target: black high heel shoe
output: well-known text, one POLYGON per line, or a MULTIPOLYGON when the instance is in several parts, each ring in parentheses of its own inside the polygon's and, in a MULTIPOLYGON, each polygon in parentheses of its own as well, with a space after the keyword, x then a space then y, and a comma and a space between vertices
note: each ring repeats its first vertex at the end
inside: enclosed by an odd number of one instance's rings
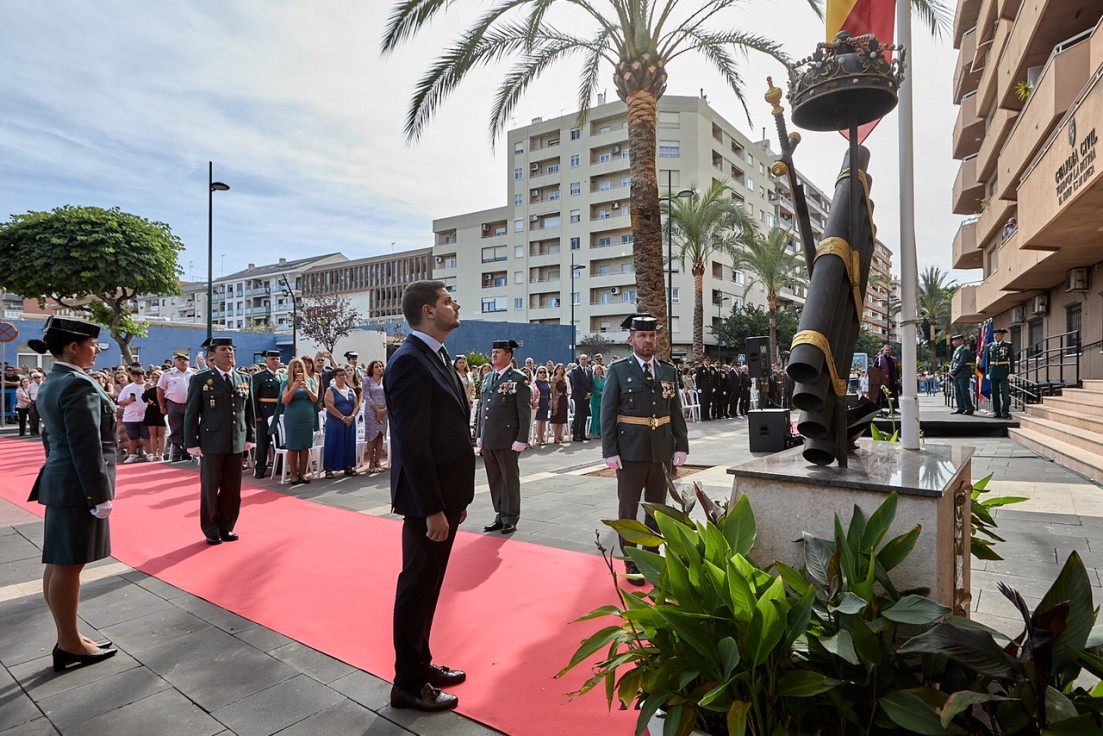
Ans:
POLYGON ((85 666, 94 664, 114 656, 118 650, 114 648, 101 648, 98 652, 91 654, 83 653, 77 654, 63 651, 56 644, 52 651, 53 665, 53 671, 58 672, 65 671, 70 665, 85 666))

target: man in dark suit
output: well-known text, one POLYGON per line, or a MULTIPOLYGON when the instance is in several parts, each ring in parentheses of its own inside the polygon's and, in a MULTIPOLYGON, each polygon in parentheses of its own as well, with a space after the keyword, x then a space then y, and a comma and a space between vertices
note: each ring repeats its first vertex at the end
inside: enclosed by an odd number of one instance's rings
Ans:
MULTIPOLYGON (((680 400, 678 374, 674 366, 654 358, 657 320, 650 315, 638 314, 626 319, 622 326, 630 331, 628 341, 633 350, 633 355, 613 363, 607 371, 601 406, 602 454, 607 467, 617 470, 618 519, 637 519, 641 495, 647 502, 660 503, 665 500, 667 489, 664 468, 683 465, 688 455, 688 431, 680 400)), ((625 565, 629 582, 642 585, 643 581, 635 564, 629 559, 625 565)), ((655 520, 648 515, 644 521, 650 528, 657 529, 655 520)), ((620 550, 625 554, 629 543, 621 537, 620 550)))
POLYGON ((238 536, 234 531, 241 503, 242 456, 254 447, 256 426, 249 377, 234 370, 235 360, 233 344, 231 338, 213 338, 204 344, 208 351, 208 368, 192 377, 188 391, 184 423, 184 444, 189 454, 200 458, 201 495, 200 524, 208 545, 237 541, 238 536))
POLYGON ((593 390, 593 376, 589 364, 588 356, 582 353, 579 357, 579 364, 569 372, 568 376, 574 408, 572 428, 572 440, 581 442, 587 440, 586 431, 586 420, 590 414, 589 400, 593 390))
POLYGON ((531 424, 531 383, 524 373, 512 367, 513 350, 521 345, 512 339, 492 342, 491 364, 495 371, 483 382, 476 425, 476 442, 484 459, 492 503, 496 516, 495 521, 483 529, 487 532, 499 531, 503 534, 515 533, 520 514, 520 489, 519 456, 527 447, 531 424))
POLYGON ((251 390, 256 426, 256 444, 254 456, 254 478, 266 478, 271 440, 269 433, 271 417, 275 414, 280 396, 281 379, 276 372, 279 367, 281 353, 277 350, 267 350, 264 354, 265 366, 251 377, 251 390))
POLYGON ((390 360, 382 382, 390 415, 391 447, 391 490, 393 511, 404 516, 402 535, 402 569, 398 577, 394 611, 395 681, 389 698, 392 707, 434 712, 455 708, 459 698, 439 689, 464 682, 466 673, 433 664, 430 643, 431 628, 446 569, 458 527, 467 517, 467 508, 474 496, 475 457, 471 447, 468 399, 443 343, 450 332, 460 325, 458 304, 441 281, 416 281, 403 291, 403 314, 412 332, 390 360))
POLYGON ((697 388, 701 407, 701 420, 709 420, 713 418, 712 411, 713 389, 710 370, 711 363, 710 358, 705 356, 703 364, 698 363, 694 371, 694 376, 695 384, 697 388))

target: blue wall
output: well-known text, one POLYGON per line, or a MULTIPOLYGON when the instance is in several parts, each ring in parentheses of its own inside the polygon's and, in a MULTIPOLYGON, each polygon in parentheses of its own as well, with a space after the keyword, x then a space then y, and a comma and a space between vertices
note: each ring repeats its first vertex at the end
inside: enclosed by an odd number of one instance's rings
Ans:
MULTIPOLYGON (((573 360, 570 347, 571 341, 571 328, 567 325, 537 325, 533 324, 466 320, 461 316, 461 326, 451 333, 447 341, 447 348, 451 354, 475 352, 490 355, 491 343, 496 340, 513 339, 523 345, 514 351, 514 356, 521 365, 528 356, 539 364, 549 360, 566 364, 573 360)), ((381 325, 389 335, 408 334, 410 329, 405 322, 393 322, 381 325)), ((626 354, 625 346, 619 353, 626 354)))

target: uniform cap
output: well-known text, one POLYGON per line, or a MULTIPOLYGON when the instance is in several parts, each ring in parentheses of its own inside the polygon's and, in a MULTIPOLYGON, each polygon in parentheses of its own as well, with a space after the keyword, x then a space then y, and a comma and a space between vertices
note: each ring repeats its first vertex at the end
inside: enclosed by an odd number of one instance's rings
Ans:
POLYGON ((956 334, 951 336, 952 341, 953 340, 962 340, 964 339, 962 334, 956 334))
POLYGON ((512 339, 500 340, 492 341, 492 349, 502 349, 511 351, 522 346, 522 344, 512 339))
MULTIPOLYGON (((44 336, 58 336, 80 341, 89 338, 98 338, 101 330, 100 326, 94 323, 83 320, 66 317, 51 316, 47 320, 43 329, 44 336)), ((29 347, 41 354, 47 352, 47 346, 43 340, 33 339, 28 342, 29 347)))
POLYGON ((277 357, 277 359, 281 355, 279 350, 267 350, 263 352, 265 358, 270 357, 277 357))
POLYGON ((179 351, 175 351, 173 354, 174 359, 181 359, 188 360, 190 359, 188 354, 184 352, 179 351))
POLYGON ((201 347, 208 348, 208 349, 223 346, 234 347, 232 338, 226 337, 213 337, 204 341, 201 347))
POLYGON ((1008 332, 1007 329, 1000 327, 1002 328, 997 328, 993 330, 994 334, 998 334, 1001 333, 1005 334, 1008 332))
POLYGON ((358 359, 358 353, 354 351, 348 351, 343 355, 347 359, 358 359))
POLYGON ((620 326, 625 329, 632 331, 657 331, 659 327, 658 320, 649 314, 645 313, 638 313, 629 316, 622 322, 620 326))

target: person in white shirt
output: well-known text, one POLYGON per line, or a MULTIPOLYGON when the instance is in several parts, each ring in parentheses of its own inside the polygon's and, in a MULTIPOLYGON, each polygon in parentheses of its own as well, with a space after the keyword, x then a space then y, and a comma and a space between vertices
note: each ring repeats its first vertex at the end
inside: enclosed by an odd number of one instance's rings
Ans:
POLYGON ((30 401, 29 410, 29 435, 34 436, 39 436, 40 418, 36 404, 39 389, 42 383, 44 377, 42 373, 36 371, 31 374, 31 379, 28 388, 28 392, 30 401))
POLYGON ((164 372, 157 385, 157 396, 161 411, 167 416, 170 434, 169 439, 171 446, 168 457, 172 463, 187 460, 188 456, 183 443, 183 430, 185 407, 189 382, 195 371, 189 367, 189 359, 186 353, 176 352, 173 359, 173 368, 164 372))
POLYGON ((128 440, 128 456, 123 462, 129 464, 144 459, 148 461, 154 460, 152 454, 139 454, 140 448, 144 445, 149 446, 149 433, 145 423, 146 405, 141 396, 146 391, 144 371, 139 367, 132 366, 129 370, 131 381, 120 392, 117 398, 117 404, 123 408, 123 423, 128 440))

